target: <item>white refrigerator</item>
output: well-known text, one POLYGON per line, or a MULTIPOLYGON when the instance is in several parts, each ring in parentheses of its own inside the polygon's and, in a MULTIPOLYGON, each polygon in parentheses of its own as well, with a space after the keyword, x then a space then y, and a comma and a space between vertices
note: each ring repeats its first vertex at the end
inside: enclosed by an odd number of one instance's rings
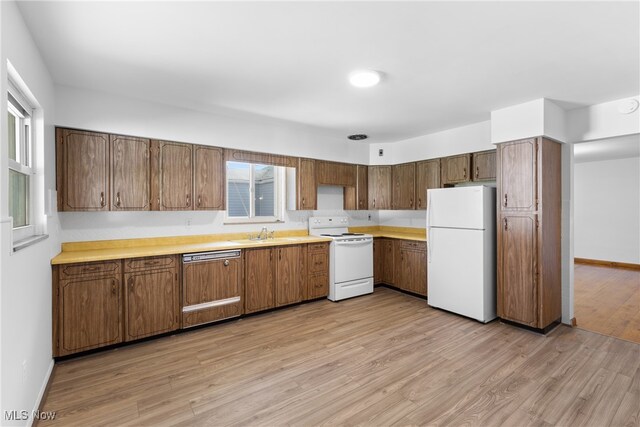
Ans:
POLYGON ((495 188, 487 186, 467 186, 438 189, 428 189, 427 194, 427 271, 428 305, 459 314, 486 323, 496 318, 496 197, 495 188))

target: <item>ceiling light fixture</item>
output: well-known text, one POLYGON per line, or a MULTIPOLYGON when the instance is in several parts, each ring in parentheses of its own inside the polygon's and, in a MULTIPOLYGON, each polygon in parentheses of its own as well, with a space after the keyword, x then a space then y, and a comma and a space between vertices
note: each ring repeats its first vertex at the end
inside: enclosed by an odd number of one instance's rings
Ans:
POLYGON ((358 141, 367 139, 369 137, 365 134, 354 134, 348 136, 348 139, 358 141))
POLYGON ((380 82, 381 78, 381 73, 377 71, 371 70, 359 70, 352 72, 349 76, 349 80, 352 85, 356 87, 362 88, 366 88, 371 87, 376 85, 380 82))

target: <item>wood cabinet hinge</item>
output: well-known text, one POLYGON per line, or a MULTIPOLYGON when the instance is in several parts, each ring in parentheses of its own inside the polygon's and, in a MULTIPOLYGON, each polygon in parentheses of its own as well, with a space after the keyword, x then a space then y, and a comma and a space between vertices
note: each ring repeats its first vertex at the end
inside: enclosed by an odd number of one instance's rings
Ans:
POLYGON ((536 216, 536 222, 535 220, 536 228, 539 228, 539 220, 536 216))

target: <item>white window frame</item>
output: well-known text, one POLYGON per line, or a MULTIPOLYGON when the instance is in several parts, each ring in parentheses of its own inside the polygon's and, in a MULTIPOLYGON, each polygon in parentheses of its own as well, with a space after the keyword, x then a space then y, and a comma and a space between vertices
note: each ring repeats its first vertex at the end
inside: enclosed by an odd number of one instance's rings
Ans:
MULTIPOLYGON (((229 217, 229 198, 227 193, 225 211, 225 224, 270 223, 274 223, 283 222, 283 217, 285 198, 285 168, 280 166, 250 163, 246 162, 233 162, 236 163, 244 163, 249 165, 249 180, 250 184, 249 191, 250 213, 248 217, 229 217), (274 166, 274 216, 255 216, 255 182, 254 175, 256 166, 274 166)), ((226 172, 227 165, 225 161, 225 188, 227 192, 229 187, 228 176, 226 172)))
POLYGON ((22 93, 10 79, 8 81, 8 92, 13 100, 19 105, 16 106, 8 96, 7 98, 8 112, 19 118, 20 122, 18 129, 19 146, 16 153, 17 160, 8 158, 8 169, 28 176, 28 194, 26 198, 26 210, 27 224, 13 228, 13 243, 35 236, 36 230, 33 211, 35 191, 35 174, 33 162, 34 129, 32 121, 34 110, 30 103, 26 100, 22 93))

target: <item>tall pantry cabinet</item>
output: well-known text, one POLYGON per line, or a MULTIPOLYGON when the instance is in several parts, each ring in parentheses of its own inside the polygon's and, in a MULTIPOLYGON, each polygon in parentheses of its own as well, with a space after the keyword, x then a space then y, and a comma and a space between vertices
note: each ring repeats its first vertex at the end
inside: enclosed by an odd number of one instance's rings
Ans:
POLYGON ((528 139, 498 144, 497 155, 497 194, 498 204, 497 227, 498 297, 497 306, 498 316, 503 319, 543 330, 561 318, 561 147, 559 143, 542 137, 528 139))

